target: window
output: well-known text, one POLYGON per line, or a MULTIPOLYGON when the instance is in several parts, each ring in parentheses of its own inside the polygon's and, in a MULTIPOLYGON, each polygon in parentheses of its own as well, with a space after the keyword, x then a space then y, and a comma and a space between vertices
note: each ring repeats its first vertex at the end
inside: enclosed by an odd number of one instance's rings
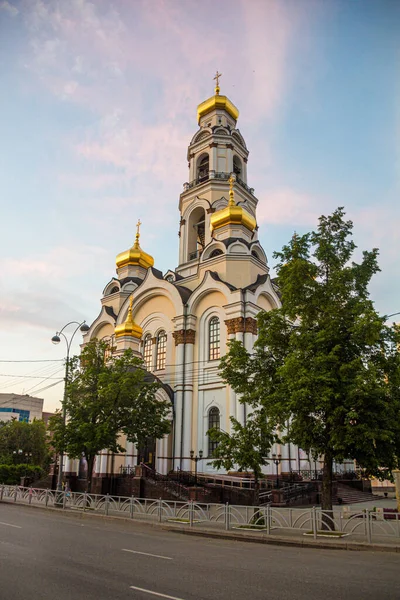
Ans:
POLYGON ((242 171, 241 162, 239 158, 235 155, 233 159, 233 171, 235 175, 240 176, 242 171))
POLYGON ((218 317, 212 317, 209 323, 209 360, 215 360, 220 358, 220 322, 218 317))
POLYGON ((223 254, 223 251, 220 249, 216 249, 212 251, 209 257, 210 258, 212 258, 223 254))
MULTIPOLYGON (((208 419, 208 430, 214 428, 220 430, 220 410, 216 407, 210 408, 208 419)), ((214 441, 209 437, 208 442, 208 456, 212 456, 214 451, 218 446, 218 442, 214 441)))
POLYGON ((209 158, 208 154, 201 156, 198 162, 197 175, 198 182, 201 182, 209 179, 209 158))
POLYGON ((109 293, 112 294, 119 292, 119 288, 118 286, 114 286, 109 293))
POLYGON ((167 337, 165 331, 160 331, 157 337, 156 360, 156 368, 157 370, 161 369, 165 369, 166 363, 166 343, 167 337))
POLYGON ((149 334, 145 336, 144 343, 143 355, 146 368, 149 372, 152 368, 152 347, 153 347, 151 335, 149 334))

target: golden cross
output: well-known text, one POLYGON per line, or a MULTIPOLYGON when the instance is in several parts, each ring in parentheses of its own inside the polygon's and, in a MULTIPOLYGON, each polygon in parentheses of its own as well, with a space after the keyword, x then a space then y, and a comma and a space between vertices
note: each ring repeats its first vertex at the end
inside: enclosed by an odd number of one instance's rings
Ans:
POLYGON ((137 223, 137 230, 135 242, 135 244, 136 248, 139 244, 140 231, 140 227, 142 223, 141 224, 140 218, 137 223))
POLYGON ((216 79, 216 87, 215 89, 216 93, 219 93, 219 78, 223 75, 217 71, 219 70, 217 70, 216 75, 214 78, 215 81, 216 79))

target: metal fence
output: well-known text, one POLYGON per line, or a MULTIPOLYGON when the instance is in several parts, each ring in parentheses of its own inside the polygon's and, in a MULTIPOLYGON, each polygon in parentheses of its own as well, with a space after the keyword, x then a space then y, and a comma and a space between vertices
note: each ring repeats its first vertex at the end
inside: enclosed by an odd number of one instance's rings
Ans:
POLYGON ((305 508, 277 508, 269 506, 243 506, 223 504, 169 501, 105 495, 38 489, 18 486, 0 485, 0 501, 59 508, 65 510, 123 517, 133 519, 166 523, 177 523, 183 526, 231 530, 232 529, 257 531, 261 534, 282 534, 288 537, 299 536, 309 536, 315 539, 320 536, 336 537, 341 538, 345 537, 369 543, 376 542, 387 543, 400 541, 400 515, 396 512, 385 512, 383 508, 365 509, 354 511, 344 507, 331 513, 322 511, 319 507, 305 508))

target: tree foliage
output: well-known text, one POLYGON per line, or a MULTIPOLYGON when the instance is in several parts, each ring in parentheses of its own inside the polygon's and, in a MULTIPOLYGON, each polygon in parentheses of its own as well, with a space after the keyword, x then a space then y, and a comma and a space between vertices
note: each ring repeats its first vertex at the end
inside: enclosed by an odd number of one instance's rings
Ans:
POLYGON ((170 423, 167 417, 170 407, 168 402, 161 401, 155 396, 160 384, 149 379, 148 373, 144 370, 142 361, 134 356, 131 350, 127 350, 120 356, 115 357, 109 354, 107 344, 95 339, 85 346, 80 357, 71 359, 66 397, 64 401, 67 418, 64 428, 61 411, 51 419, 51 428, 53 432, 53 444, 58 451, 64 451, 70 458, 81 458, 84 454, 88 463, 88 487, 90 491, 92 472, 96 455, 106 448, 114 453, 126 451, 119 442, 121 434, 126 435, 127 440, 140 446, 144 444, 149 437, 159 439, 169 432, 170 423))
POLYGON ((16 465, 29 462, 31 464, 47 469, 50 461, 47 445, 47 435, 45 423, 41 420, 35 420, 31 423, 21 422, 13 418, 11 421, 4 422, 0 422, 0 464, 16 465))
POLYGON ((295 235, 275 256, 279 262, 277 266, 278 284, 282 299, 282 308, 260 314, 258 318, 259 336, 251 356, 239 342, 232 342, 229 353, 221 361, 222 376, 241 396, 241 401, 262 406, 268 416, 282 428, 287 426, 285 439, 324 459, 322 506, 326 509, 332 509, 332 464, 348 458, 356 459, 366 474, 382 478, 390 477, 391 470, 397 467, 400 445, 400 359, 398 349, 400 341, 400 327, 385 325, 386 318, 378 315, 369 297, 368 286, 373 275, 379 271, 377 249, 363 252, 359 263, 352 260, 356 247, 352 239, 353 222, 344 220, 344 211, 340 207, 331 216, 319 218, 318 230, 301 236, 295 235))

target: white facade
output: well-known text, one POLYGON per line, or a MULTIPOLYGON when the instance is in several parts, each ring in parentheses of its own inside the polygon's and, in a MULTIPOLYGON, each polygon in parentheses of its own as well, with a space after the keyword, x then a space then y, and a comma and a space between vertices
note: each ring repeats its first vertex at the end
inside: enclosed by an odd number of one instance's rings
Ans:
MULTIPOLYGON (((154 464, 158 471, 165 473, 172 468, 191 470, 190 452, 203 450, 204 460, 198 465, 199 471, 208 472, 213 470, 207 459, 212 449, 207 433, 210 425, 218 423, 223 430, 230 430, 230 415, 244 423, 247 409, 241 404, 233 390, 223 384, 218 374, 219 357, 227 351, 227 342, 231 339, 241 340, 250 352, 257 337, 256 315, 261 309, 268 310, 281 306, 277 290, 270 276, 266 255, 258 240, 258 228, 255 224, 258 201, 247 181, 247 162, 249 153, 243 137, 237 127, 237 109, 223 96, 219 96, 219 88, 215 96, 208 100, 209 109, 199 110, 199 126, 188 147, 188 180, 179 199, 180 224, 179 263, 176 269, 163 274, 143 259, 133 257, 117 268, 117 276, 106 285, 101 302, 101 312, 84 337, 84 344, 95 338, 102 339, 113 338, 115 329, 127 320, 129 299, 133 292, 132 315, 135 323, 143 329, 141 340, 127 337, 114 340, 117 351, 130 346, 143 355, 148 369, 165 384, 172 404, 171 417, 173 421, 172 432, 165 440, 158 440, 154 464), (222 218, 228 206, 228 197, 234 207, 243 209, 242 219, 222 218), (232 172, 235 177, 234 183, 228 181, 232 172)), ((293 446, 279 446, 272 450, 283 458, 278 466, 279 472, 314 468, 305 455, 293 446)), ((106 450, 97 462, 96 472, 104 474, 109 467, 106 450)), ((135 464, 135 449, 128 444, 124 465, 135 464)), ((266 468, 266 472, 275 473, 276 466, 272 464, 266 468)))
POLYGON ((39 398, 28 396, 30 395, 21 395, 10 393, 0 393, 0 421, 10 421, 13 419, 26 422, 31 422, 35 419, 42 419, 43 404, 44 400, 39 398))

